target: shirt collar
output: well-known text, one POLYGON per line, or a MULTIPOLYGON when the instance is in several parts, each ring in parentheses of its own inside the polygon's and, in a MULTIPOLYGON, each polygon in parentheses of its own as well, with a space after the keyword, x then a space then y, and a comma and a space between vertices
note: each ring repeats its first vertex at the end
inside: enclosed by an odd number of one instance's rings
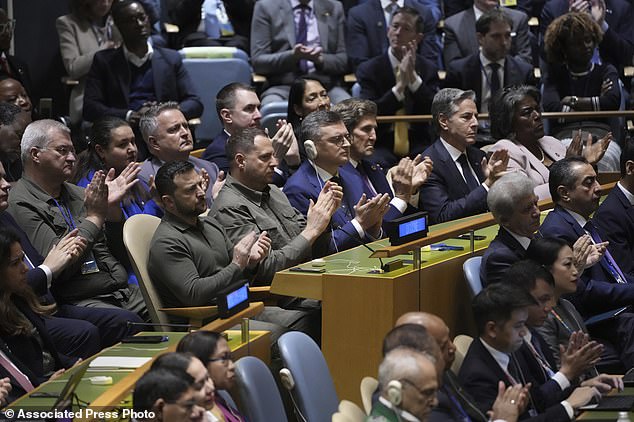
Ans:
MULTIPOLYGON (((291 8, 294 10, 302 3, 298 0, 292 0, 290 1, 291 5, 291 8)), ((310 1, 305 4, 311 9, 309 10, 313 10, 313 0, 310 1)))
MULTIPOLYGON (((165 211, 164 215, 162 220, 169 223, 182 233, 194 227, 191 226, 175 215, 165 211)), ((198 219, 198 223, 200 226, 200 216, 198 219)))
POLYGON ((333 177, 338 175, 336 174, 332 175, 327 171, 318 166, 313 163, 314 166, 317 173, 317 174, 324 183, 331 179, 333 177))
POLYGON ((400 62, 393 53, 392 50, 391 46, 389 49, 388 47, 388 56, 390 63, 391 67, 393 71, 399 66, 400 62))
MULTIPOLYGON (((441 137, 440 140, 448 152, 454 162, 456 162, 459 157, 464 153, 462 152, 447 142, 441 137)), ((465 152, 466 154, 466 149, 465 152)))
MULTIPOLYGON (((489 64, 493 63, 492 61, 485 57, 483 53, 481 51, 480 53, 480 60, 483 67, 486 68, 489 64)), ((503 70, 504 68, 505 62, 505 58, 503 58, 499 60, 494 62, 500 65, 503 70)))
POLYGON ((153 52, 153 48, 151 44, 148 39, 147 45, 148 49, 146 53, 143 57, 139 57, 133 53, 128 50, 123 43, 123 51, 125 59, 137 67, 140 67, 152 58, 153 52))
MULTIPOLYGON (((386 10, 388 6, 392 4, 394 2, 391 0, 381 0, 381 6, 384 11, 386 10)), ((404 0, 397 0, 396 3, 400 9, 401 8, 404 6, 404 0)))
POLYGON ((270 192, 270 188, 271 187, 267 186, 264 191, 258 191, 254 190, 239 182, 229 174, 226 178, 225 184, 228 188, 237 190, 244 197, 258 206, 262 205, 264 194, 270 192))
POLYGON ((620 180, 617 184, 617 185, 631 205, 634 205, 634 194, 633 194, 626 189, 621 183, 620 180))
POLYGON ((357 168, 357 167, 360 163, 360 161, 357 161, 351 158, 349 158, 349 161, 351 165, 355 168, 357 168))
POLYGON ((395 406, 385 398, 380 395, 378 399, 382 405, 391 410, 399 415, 401 420, 408 422, 420 422, 420 420, 416 417, 410 413, 399 408, 395 406))
POLYGON ((477 20, 486 12, 477 8, 475 4, 474 3, 473 8, 475 16, 475 20, 477 23, 477 20))
POLYGON ((487 342, 480 338, 480 340, 483 345, 489 352, 494 359, 498 364, 504 371, 508 372, 508 367, 510 360, 510 355, 506 353, 500 351, 490 346, 487 342))
POLYGON ((531 240, 530 238, 523 236, 518 235, 508 229, 504 227, 505 230, 514 238, 518 241, 525 251, 526 250, 527 250, 530 244, 531 240))
POLYGON ((582 228, 585 228, 585 224, 589 221, 579 214, 573 211, 564 208, 575 220, 582 228))

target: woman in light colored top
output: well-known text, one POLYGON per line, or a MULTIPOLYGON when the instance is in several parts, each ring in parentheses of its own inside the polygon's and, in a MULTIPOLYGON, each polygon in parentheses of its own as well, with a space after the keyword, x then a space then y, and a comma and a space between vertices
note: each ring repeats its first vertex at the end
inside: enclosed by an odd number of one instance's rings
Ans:
POLYGON ((110 16, 110 11, 113 0, 70 0, 70 7, 71 13, 60 17, 55 21, 60 43, 61 54, 65 68, 70 78, 78 80, 79 84, 73 87, 70 98, 70 118, 73 123, 81 122, 83 104, 84 82, 92 64, 94 54, 100 50, 118 47, 121 42, 121 37, 110 16))
POLYGON ((541 98, 539 91, 535 87, 523 85, 508 88, 499 91, 489 106, 491 133, 494 138, 499 140, 492 146, 491 151, 506 149, 510 157, 508 166, 508 170, 517 170, 523 172, 536 184, 535 192, 541 200, 550 197, 548 185, 549 168, 554 162, 571 155, 582 155, 594 166, 603 156, 611 140, 610 133, 599 142, 582 148, 581 134, 577 133, 570 146, 566 148, 558 139, 544 134, 544 127, 541 114, 540 102, 541 98))

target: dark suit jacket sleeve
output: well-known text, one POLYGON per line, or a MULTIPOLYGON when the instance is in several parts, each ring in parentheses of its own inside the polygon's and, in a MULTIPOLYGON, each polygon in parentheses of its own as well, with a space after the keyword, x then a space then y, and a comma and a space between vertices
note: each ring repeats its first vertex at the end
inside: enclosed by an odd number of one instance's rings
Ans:
POLYGON ((336 21, 337 40, 335 51, 329 51, 329 49, 326 45, 329 40, 321 40, 323 51, 322 55, 323 59, 323 64, 317 67, 317 71, 332 75, 342 75, 346 73, 348 69, 348 57, 346 53, 345 32, 345 18, 342 4, 338 1, 334 1, 334 5, 333 16, 336 21))
POLYGON ((432 222, 434 224, 461 218, 468 215, 476 214, 487 208, 486 202, 487 192, 482 185, 472 191, 465 197, 458 199, 450 199, 447 189, 446 181, 436 173, 432 172, 427 181, 421 186, 420 191, 419 208, 428 211, 432 222))
POLYGON ((483 285, 485 287, 492 284, 504 281, 504 275, 513 263, 517 262, 517 257, 512 252, 505 248, 504 249, 500 248, 493 251, 485 257, 482 262, 480 274, 483 285))
POLYGON ((364 10, 361 8, 352 8, 348 15, 346 25, 346 45, 349 61, 354 70, 363 62, 371 58, 368 43, 368 35, 366 32, 363 17, 361 13, 364 10))
POLYGON ((457 38, 458 37, 456 28, 454 25, 458 24, 458 20, 456 16, 455 18, 451 20, 447 19, 445 22, 444 31, 445 39, 444 37, 443 57, 444 63, 446 67, 453 61, 463 56, 463 54, 460 50, 457 38))
POLYGON ((527 63, 532 63, 532 56, 531 43, 529 35, 528 16, 524 13, 522 17, 517 23, 515 40, 514 40, 517 51, 515 57, 520 59, 527 63))
POLYGON ((99 52, 94 56, 92 65, 86 78, 84 94, 84 99, 83 118, 87 121, 91 122, 105 115, 114 116, 125 119, 128 110, 119 108, 111 107, 106 104, 106 93, 110 88, 107 83, 109 79, 108 74, 112 71, 105 59, 105 55, 111 52, 105 51, 99 52))
POLYGON ((176 61, 171 63, 169 62, 173 67, 176 79, 177 87, 178 91, 173 99, 179 101, 179 107, 186 119, 191 119, 202 116, 203 110, 203 105, 195 91, 193 84, 182 62, 181 56, 178 53, 174 54, 176 61))
MULTIPOLYGON (((608 248, 612 256, 619 265, 622 271, 632 276, 634 275, 634 249, 632 249, 634 242, 634 227, 632 219, 634 214, 628 216, 624 207, 613 191, 603 203, 595 215, 594 220, 600 228, 602 239, 610 242, 608 248)), ((614 187, 615 190, 620 188, 614 187)))

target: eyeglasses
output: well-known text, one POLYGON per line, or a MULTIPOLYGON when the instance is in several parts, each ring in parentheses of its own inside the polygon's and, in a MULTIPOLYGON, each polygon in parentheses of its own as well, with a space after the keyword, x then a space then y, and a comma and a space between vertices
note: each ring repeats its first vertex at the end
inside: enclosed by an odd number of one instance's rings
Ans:
POLYGON ((227 365, 229 361, 233 361, 231 353, 228 352, 217 358, 210 358, 209 357, 208 362, 220 362, 224 365, 227 365))
POLYGON ((1 23, 0 26, 0 33, 9 32, 13 31, 15 27, 16 21, 15 19, 10 19, 5 23, 1 23))
POLYGON ((324 140, 338 147, 342 147, 346 141, 350 144, 350 135, 348 134, 344 134, 346 135, 341 135, 327 139, 324 140))
POLYGON ((44 150, 53 150, 63 157, 67 157, 70 154, 76 155, 76 153, 74 147, 70 146, 59 146, 55 147, 44 147, 39 149, 44 150))
POLYGON ((432 401, 436 396, 437 390, 436 388, 424 390, 421 390, 416 384, 411 381, 407 379, 401 379, 399 380, 402 384, 407 385, 408 385, 412 387, 422 396, 425 401, 432 401))

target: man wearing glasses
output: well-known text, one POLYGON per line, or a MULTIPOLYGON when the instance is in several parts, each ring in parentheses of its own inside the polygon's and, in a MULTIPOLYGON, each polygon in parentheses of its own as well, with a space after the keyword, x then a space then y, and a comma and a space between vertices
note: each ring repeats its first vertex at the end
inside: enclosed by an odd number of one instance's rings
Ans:
POLYGON ((383 217, 389 209, 390 195, 381 193, 370 199, 364 194, 359 197, 353 196, 356 190, 352 184, 358 179, 343 167, 349 160, 350 145, 348 130, 337 113, 328 111, 317 111, 310 114, 303 120, 301 130, 301 140, 304 144, 308 158, 289 179, 284 188, 284 192, 287 196, 291 205, 305 215, 308 213, 310 201, 316 203, 320 193, 328 181, 335 183, 343 188, 343 199, 341 205, 332 216, 330 223, 331 240, 328 252, 333 253, 356 246, 362 241, 371 241, 382 235, 381 225, 383 217))

